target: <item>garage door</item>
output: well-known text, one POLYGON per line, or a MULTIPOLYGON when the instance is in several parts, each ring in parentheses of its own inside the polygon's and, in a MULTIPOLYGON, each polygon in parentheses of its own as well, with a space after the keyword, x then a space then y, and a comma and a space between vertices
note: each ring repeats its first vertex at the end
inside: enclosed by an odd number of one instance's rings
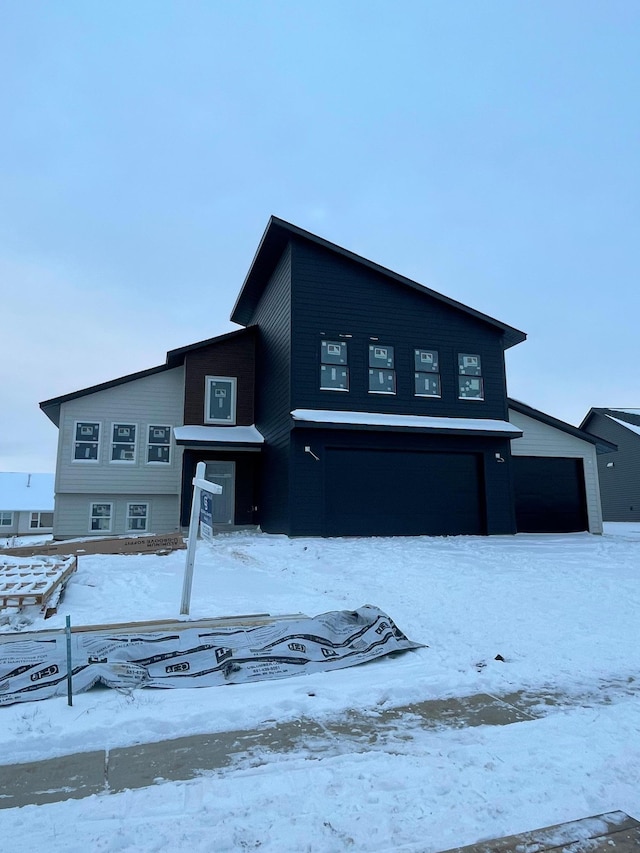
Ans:
POLYGON ((325 457, 325 535, 436 535, 481 534, 485 532, 485 516, 482 499, 480 458, 475 454, 431 453, 382 450, 328 448, 325 457))
POLYGON ((516 522, 518 532, 576 532, 588 529, 588 524, 582 459, 513 456, 512 460, 514 475, 516 522))

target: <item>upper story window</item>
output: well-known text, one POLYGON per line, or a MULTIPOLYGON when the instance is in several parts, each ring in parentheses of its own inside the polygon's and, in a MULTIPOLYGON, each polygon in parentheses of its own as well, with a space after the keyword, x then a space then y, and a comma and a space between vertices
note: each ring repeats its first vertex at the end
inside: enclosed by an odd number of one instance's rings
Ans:
POLYGON ((154 463, 165 464, 170 464, 171 434, 171 426, 161 425, 148 425, 148 431, 147 454, 147 463, 152 464, 154 463))
POLYGON ((237 382, 236 378, 228 377, 207 376, 205 380, 205 423, 214 424, 225 424, 232 425, 236 423, 236 400, 237 382))
POLYGON ((75 436, 73 454, 73 461, 93 462, 97 462, 99 454, 100 430, 100 423, 96 422, 75 422, 75 436))
POLYGON ((342 341, 321 340, 320 390, 349 391, 349 375, 347 343, 342 341))
POLYGON ((458 358, 458 395, 459 399, 465 399, 484 400, 484 387, 483 383, 481 359, 479 355, 475 354, 469 354, 459 353, 458 358))
POLYGON ((371 344, 369 347, 369 357, 368 361, 369 367, 369 385, 368 389, 370 393, 389 394, 396 394, 396 374, 394 366, 394 347, 377 344, 371 344))
POLYGON ((112 462, 134 463, 136 456, 136 424, 113 424, 112 433, 111 454, 110 458, 112 462))
POLYGON ((0 527, 9 526, 13 526, 13 512, 3 511, 0 514, 0 527))
POLYGON ((437 351, 422 349, 414 349, 414 365, 415 369, 414 380, 414 396, 433 397, 441 397, 441 384, 439 368, 439 356, 437 351))

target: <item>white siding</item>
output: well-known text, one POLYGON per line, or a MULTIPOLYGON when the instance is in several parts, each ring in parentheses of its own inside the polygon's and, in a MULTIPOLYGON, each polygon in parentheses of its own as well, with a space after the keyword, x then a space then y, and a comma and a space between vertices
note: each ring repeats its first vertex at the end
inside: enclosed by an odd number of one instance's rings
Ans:
POLYGON ((125 533, 126 501, 154 501, 151 519, 152 532, 161 533, 178 530, 183 450, 176 446, 172 432, 170 464, 148 464, 146 460, 148 425, 176 426, 183 424, 184 398, 184 368, 180 367, 144 377, 61 404, 56 479, 56 503, 54 525, 54 537, 88 536, 89 505, 92 501, 113 502, 122 507, 122 519, 118 516, 111 533, 125 533), (74 461, 75 424, 79 421, 101 423, 98 458, 96 462, 74 461), (110 462, 112 427, 113 423, 136 424, 136 458, 134 463, 110 462))
POLYGON ((585 477, 585 490, 590 533, 599 534, 603 531, 596 450, 594 445, 544 423, 509 409, 509 422, 523 430, 523 437, 511 441, 511 451, 514 456, 527 456, 573 458, 582 458, 585 477))

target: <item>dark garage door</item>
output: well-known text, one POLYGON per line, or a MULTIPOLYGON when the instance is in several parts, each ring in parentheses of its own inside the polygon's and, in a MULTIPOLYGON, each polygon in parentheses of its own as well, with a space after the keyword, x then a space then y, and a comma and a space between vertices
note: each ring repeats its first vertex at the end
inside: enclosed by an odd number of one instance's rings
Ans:
POLYGON ((589 529, 585 493, 583 464, 581 459, 538 457, 523 457, 513 456, 512 460, 514 476, 516 523, 518 532, 575 532, 589 529))
POLYGON ((481 534, 485 532, 484 512, 482 499, 480 458, 475 454, 409 452, 405 451, 328 448, 325 458, 325 505, 326 535, 436 535, 481 534))

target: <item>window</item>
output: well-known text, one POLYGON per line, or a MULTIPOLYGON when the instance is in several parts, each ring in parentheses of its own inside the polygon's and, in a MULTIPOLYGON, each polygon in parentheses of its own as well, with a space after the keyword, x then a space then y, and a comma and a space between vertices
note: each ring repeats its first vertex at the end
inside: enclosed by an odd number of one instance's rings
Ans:
POLYGON ((92 503, 90 506, 90 531, 108 532, 111 530, 112 514, 112 503, 92 503))
POLYGON ((127 503, 127 532, 145 532, 147 529, 148 513, 148 503, 127 503))
POLYGON ((51 528, 53 525, 53 513, 45 512, 31 512, 30 517, 30 529, 51 528))
POLYGON ((113 424, 112 430, 111 461, 115 462, 134 463, 136 456, 136 425, 132 424, 113 424))
POLYGON ((320 390, 349 391, 349 373, 347 349, 347 343, 340 341, 331 341, 321 340, 320 390))
POLYGON ((75 422, 75 436, 73 458, 74 461, 92 462, 97 462, 99 454, 100 428, 100 423, 94 422, 75 422))
POLYGON ((225 377, 207 376, 205 380, 205 422, 216 424, 236 424, 236 378, 225 377))
POLYGON ((148 430, 147 457, 147 463, 170 464, 171 426, 159 425, 149 425, 148 430))
POLYGON ((0 527, 13 526, 13 513, 11 512, 4 511, 0 513, 0 527))
POLYGON ((369 345, 369 392, 381 394, 396 394, 396 375, 394 367, 394 347, 388 346, 376 345, 369 345))
POLYGON ((484 400, 484 390, 480 355, 474 354, 458 354, 458 395, 459 399, 467 399, 484 400))
POLYGON ((414 381, 414 395, 426 397, 441 397, 441 386, 439 370, 439 359, 437 351, 422 349, 414 349, 414 364, 415 368, 414 381))

